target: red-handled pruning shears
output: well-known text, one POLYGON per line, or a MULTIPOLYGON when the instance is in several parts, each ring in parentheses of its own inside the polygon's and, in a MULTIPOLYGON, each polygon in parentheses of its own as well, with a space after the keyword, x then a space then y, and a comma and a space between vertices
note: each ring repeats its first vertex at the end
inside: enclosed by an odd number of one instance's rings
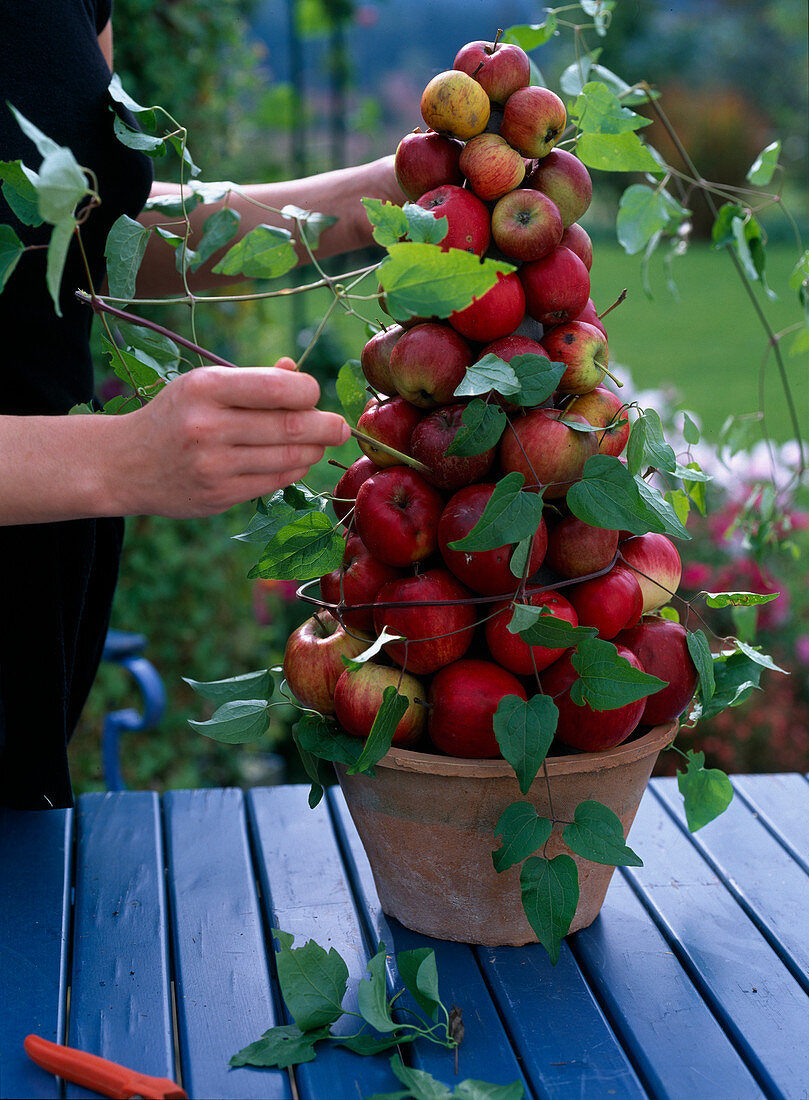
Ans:
POLYGON ((31 1033, 24 1040, 25 1051, 36 1064, 63 1079, 95 1091, 105 1096, 125 1100, 141 1097, 147 1100, 187 1100, 187 1093, 170 1079, 148 1076, 98 1056, 49 1041, 31 1033))

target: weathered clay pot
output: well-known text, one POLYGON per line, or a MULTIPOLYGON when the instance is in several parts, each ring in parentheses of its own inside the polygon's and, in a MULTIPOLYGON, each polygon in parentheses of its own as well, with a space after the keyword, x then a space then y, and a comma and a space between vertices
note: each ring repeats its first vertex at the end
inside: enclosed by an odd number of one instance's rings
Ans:
MULTIPOLYGON (((344 766, 336 765, 339 781, 370 862, 382 908, 408 928, 438 938, 492 946, 525 944, 537 939, 524 914, 520 897, 519 865, 499 874, 493 868, 494 828, 505 808, 514 801, 529 800, 542 816, 550 817, 549 791, 556 820, 571 821, 576 806, 583 800, 596 800, 610 807, 621 819, 626 837, 660 751, 673 741, 678 725, 674 721, 610 750, 549 758, 526 796, 522 795, 511 767, 504 760, 468 760, 394 748, 375 767, 376 776, 348 775, 344 766)), ((573 856, 579 866, 580 900, 570 931, 581 929, 596 919, 615 869, 573 856)), ((545 854, 570 853, 561 838, 562 826, 555 826, 545 854)))

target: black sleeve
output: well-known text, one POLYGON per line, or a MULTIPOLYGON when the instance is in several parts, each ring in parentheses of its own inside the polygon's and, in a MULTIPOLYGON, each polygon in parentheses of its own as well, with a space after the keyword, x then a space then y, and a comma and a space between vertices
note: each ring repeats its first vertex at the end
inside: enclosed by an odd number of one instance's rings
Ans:
POLYGON ((96 29, 99 35, 110 20, 112 9, 112 0, 96 0, 96 29))

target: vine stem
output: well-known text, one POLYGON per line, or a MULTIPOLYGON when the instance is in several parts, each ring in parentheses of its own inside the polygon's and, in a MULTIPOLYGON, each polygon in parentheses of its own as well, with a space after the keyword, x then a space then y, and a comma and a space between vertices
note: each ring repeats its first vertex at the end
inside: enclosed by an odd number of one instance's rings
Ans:
MULTIPOLYGON (((81 302, 90 306, 96 314, 108 314, 118 319, 141 327, 145 327, 179 344, 188 350, 216 365, 236 369, 237 365, 155 322, 110 305, 96 295, 78 289, 74 295, 81 302)), ((429 467, 415 459, 377 440, 349 424, 351 433, 357 440, 366 443, 396 459, 399 464, 407 465, 422 473, 429 473, 429 467)), ((296 370, 304 360, 305 354, 296 366, 296 370)))
MULTIPOLYGON (((750 281, 739 259, 731 245, 726 245, 725 248, 743 285, 754 310, 767 336, 769 344, 773 351, 784 391, 788 413, 798 445, 799 465, 798 476, 802 477, 806 470, 803 441, 799 422, 777 335, 773 330, 754 292, 750 281)), ((718 210, 709 189, 684 146, 670 121, 653 96, 651 87, 644 81, 640 85, 647 95, 649 103, 697 185, 702 190, 714 218, 718 217, 718 210)))

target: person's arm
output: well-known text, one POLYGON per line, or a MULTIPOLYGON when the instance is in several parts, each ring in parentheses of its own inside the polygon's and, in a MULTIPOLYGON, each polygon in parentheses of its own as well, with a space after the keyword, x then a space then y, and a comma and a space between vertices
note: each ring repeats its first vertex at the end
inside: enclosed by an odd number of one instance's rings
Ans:
POLYGON ((174 380, 141 410, 122 415, 0 416, 0 526, 102 516, 150 514, 184 518, 211 515, 301 479, 329 446, 346 442, 350 429, 340 415, 315 409, 320 387, 313 377, 295 372, 293 360, 281 359, 275 368, 232 369, 220 367, 198 368, 174 380))

